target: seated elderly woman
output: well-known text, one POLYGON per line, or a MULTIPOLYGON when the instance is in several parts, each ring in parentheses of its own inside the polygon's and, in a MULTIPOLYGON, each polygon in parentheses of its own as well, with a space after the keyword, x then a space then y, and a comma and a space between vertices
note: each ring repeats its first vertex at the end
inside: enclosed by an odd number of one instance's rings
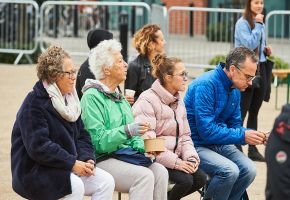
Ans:
POLYGON ((184 91, 187 78, 187 72, 185 71, 185 67, 181 60, 174 58, 169 58, 163 55, 157 55, 153 60, 153 69, 152 74, 157 80, 155 81, 150 89, 142 93, 133 107, 133 113, 136 121, 144 121, 149 122, 151 126, 151 130, 146 132, 143 136, 143 138, 165 138, 165 143, 166 151, 161 153, 157 157, 157 161, 166 167, 169 173, 169 180, 175 183, 173 189, 169 192, 168 197, 169 200, 178 200, 187 195, 192 193, 205 185, 206 179, 205 173, 198 168, 200 160, 198 155, 194 147, 190 134, 190 130, 186 115, 186 112, 184 104, 180 97, 179 91, 184 91))
POLYGON ((63 199, 82 200, 84 195, 91 196, 93 200, 102 199, 112 199, 114 188, 114 181, 112 176, 104 170, 94 167, 95 163, 95 158, 94 151, 89 134, 84 128, 80 115, 81 111, 80 107, 80 103, 75 90, 76 70, 69 55, 60 47, 52 46, 39 56, 37 67, 37 75, 39 80, 35 85, 32 91, 26 97, 18 113, 12 132, 11 166, 12 168, 12 184, 14 191, 25 198, 39 200, 63 199))
POLYGON ((129 193, 129 198, 135 200, 150 200, 154 199, 167 200, 167 195, 168 173, 164 166, 158 163, 154 163, 147 167, 133 164, 116 159, 115 154, 119 150, 131 148, 140 153, 144 153, 144 141, 140 136, 149 129, 147 123, 134 123, 133 116, 130 105, 126 99, 118 92, 117 87, 120 83, 126 79, 127 65, 121 54, 121 44, 115 40, 105 40, 92 50, 89 59, 90 68, 97 80, 87 79, 83 91, 83 96, 81 100, 82 116, 86 130, 90 133, 95 150, 98 167, 103 169, 110 173, 114 178, 117 191, 129 193))

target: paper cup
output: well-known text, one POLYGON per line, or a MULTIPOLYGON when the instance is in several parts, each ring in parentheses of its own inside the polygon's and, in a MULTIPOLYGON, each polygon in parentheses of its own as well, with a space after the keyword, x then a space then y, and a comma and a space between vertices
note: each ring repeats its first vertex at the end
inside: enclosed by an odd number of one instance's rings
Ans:
POLYGON ((125 89, 125 95, 134 97, 135 91, 130 89, 125 89))
POLYGON ((144 140, 145 148, 145 152, 161 152, 165 151, 165 139, 161 138, 155 138, 153 139, 146 139, 144 140))

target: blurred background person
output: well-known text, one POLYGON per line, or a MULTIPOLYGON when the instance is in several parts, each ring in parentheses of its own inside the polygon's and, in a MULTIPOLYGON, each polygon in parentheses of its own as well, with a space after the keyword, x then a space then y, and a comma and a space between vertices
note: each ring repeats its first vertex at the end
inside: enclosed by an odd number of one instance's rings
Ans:
POLYGON ((139 54, 134 60, 129 63, 127 78, 125 82, 125 89, 130 89, 135 91, 134 99, 127 99, 131 105, 136 101, 141 93, 146 90, 150 88, 155 79, 151 74, 152 68, 151 64, 151 60, 158 54, 164 53, 164 47, 166 42, 164 38, 163 34, 159 26, 155 24, 148 24, 143 27, 135 33, 133 40, 133 44, 139 54))
POLYGON ((91 79, 87 79, 83 91, 83 96, 81 100, 82 116, 85 126, 91 136, 95 150, 97 161, 97 166, 109 172, 114 178, 117 191, 122 192, 129 193, 129 198, 133 200, 150 200, 154 199, 167 200, 168 173, 165 167, 158 163, 154 163, 147 167, 136 165, 116 159, 113 155, 116 151, 121 150, 126 148, 130 148, 144 154, 144 141, 140 136, 149 129, 148 124, 144 122, 136 123, 135 124, 130 104, 117 89, 117 86, 126 79, 127 64, 123 59, 121 52, 121 44, 115 40, 105 40, 92 50, 89 59, 89 66, 96 78, 95 80, 91 79))
POLYGON ((99 168, 95 168, 95 162, 94 149, 91 142, 90 136, 84 128, 83 123, 80 117, 81 112, 80 103, 75 90, 76 70, 69 55, 60 47, 52 46, 40 55, 38 59, 37 70, 37 75, 39 80, 35 85, 32 92, 28 94, 18 112, 12 132, 11 164, 12 176, 12 186, 15 192, 25 198, 38 200, 40 199, 47 200, 64 198, 62 199, 81 200, 84 195, 91 196, 93 200, 102 199, 111 199, 114 191, 114 182, 113 178, 110 174, 99 168))
MULTIPOLYGON (((100 42, 104 40, 108 40, 113 38, 113 34, 110 32, 106 30, 102 29, 93 29, 89 31, 87 37, 87 43, 90 50, 97 46, 100 42)), ((81 66, 78 72, 78 74, 76 82, 76 89, 79 99, 83 98, 82 97, 82 87, 84 86, 86 79, 95 79, 95 77, 91 71, 90 72, 88 60, 87 58, 86 60, 81 66)))
POLYGON ((290 164, 290 104, 286 104, 288 105, 283 106, 281 114, 276 118, 273 129, 268 140, 265 151, 265 157, 267 165, 267 177, 266 192, 265 197, 266 195, 266 200, 275 200, 290 199, 290 164))
POLYGON ((199 157, 195 149, 191 138, 191 134, 186 115, 186 110, 183 102, 180 97, 179 91, 184 91, 186 86, 187 78, 187 73, 184 65, 179 58, 169 58, 164 55, 158 55, 152 60, 153 68, 152 73, 153 77, 157 79, 153 84, 150 89, 142 93, 141 94, 133 107, 133 113, 136 121, 145 121, 150 123, 150 130, 144 134, 143 138, 164 138, 166 150, 162 152, 156 157, 157 161, 167 168, 169 175, 169 180, 175 183, 174 187, 172 189, 168 194, 168 200, 178 200, 196 191, 204 186, 206 182, 206 174, 198 168, 200 161, 199 157))
MULTIPOLYGON (((265 96, 267 88, 267 82, 270 83, 271 75, 266 76, 266 56, 271 55, 272 51, 271 46, 266 46, 265 26, 263 21, 265 16, 262 14, 264 6, 264 0, 247 0, 245 9, 244 14, 236 23, 235 28, 235 47, 244 46, 251 49, 255 51, 259 60, 258 70, 260 73, 261 79, 259 78, 260 82, 258 88, 254 83, 252 87, 248 87, 245 91, 241 93, 241 106, 242 121, 243 123, 248 112, 247 126, 246 124, 246 128, 257 130, 258 126, 258 114, 265 96)), ((248 157, 255 161, 265 161, 264 157, 259 153, 255 145, 249 145, 248 152, 248 157)), ((241 146, 238 145, 239 149, 242 150, 241 146)), ((270 93, 269 89, 267 92, 270 93)))

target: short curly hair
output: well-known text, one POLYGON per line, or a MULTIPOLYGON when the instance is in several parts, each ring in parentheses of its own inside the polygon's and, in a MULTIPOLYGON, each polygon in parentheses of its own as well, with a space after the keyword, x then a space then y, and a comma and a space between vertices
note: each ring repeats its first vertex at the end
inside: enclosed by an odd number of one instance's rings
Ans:
POLYGON ((144 26, 141 29, 135 33, 133 40, 133 45, 139 53, 140 54, 147 57, 151 50, 149 48, 149 44, 152 42, 156 42, 157 37, 156 32, 162 29, 156 24, 149 24, 144 26))
POLYGON ((113 66, 115 60, 114 59, 114 54, 120 52, 122 48, 120 42, 114 39, 109 39, 111 40, 105 40, 101 42, 94 48, 90 51, 89 60, 89 67, 91 71, 94 75, 96 80, 99 80, 105 78, 105 74, 103 72, 102 67, 106 66, 110 68, 113 66))
POLYGON ((61 47, 55 46, 51 46, 45 50, 38 58, 37 67, 37 75, 39 79, 40 80, 44 81, 45 80, 50 84, 55 82, 58 75, 60 71, 63 71, 63 62, 65 58, 70 58, 69 54, 63 49, 61 47))

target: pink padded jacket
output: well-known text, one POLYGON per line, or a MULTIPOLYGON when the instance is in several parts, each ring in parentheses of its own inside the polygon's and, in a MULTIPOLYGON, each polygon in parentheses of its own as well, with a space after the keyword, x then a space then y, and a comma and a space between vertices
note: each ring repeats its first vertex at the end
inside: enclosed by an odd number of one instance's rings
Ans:
POLYGON ((165 143, 166 151, 158 155, 156 159, 160 163, 166 167, 173 169, 179 164, 180 160, 194 160, 200 162, 198 155, 194 147, 190 134, 190 129, 187 118, 186 114, 186 110, 183 102, 180 98, 179 92, 174 96, 161 85, 159 80, 156 80, 153 84, 151 88, 143 92, 135 103, 133 107, 133 111, 134 117, 136 122, 149 122, 152 129, 144 134, 143 138, 150 138, 161 137, 165 139, 165 143), (175 115, 179 125, 179 131, 178 144, 175 152, 173 152, 174 148, 176 144, 176 140, 177 124, 175 120, 175 115))

